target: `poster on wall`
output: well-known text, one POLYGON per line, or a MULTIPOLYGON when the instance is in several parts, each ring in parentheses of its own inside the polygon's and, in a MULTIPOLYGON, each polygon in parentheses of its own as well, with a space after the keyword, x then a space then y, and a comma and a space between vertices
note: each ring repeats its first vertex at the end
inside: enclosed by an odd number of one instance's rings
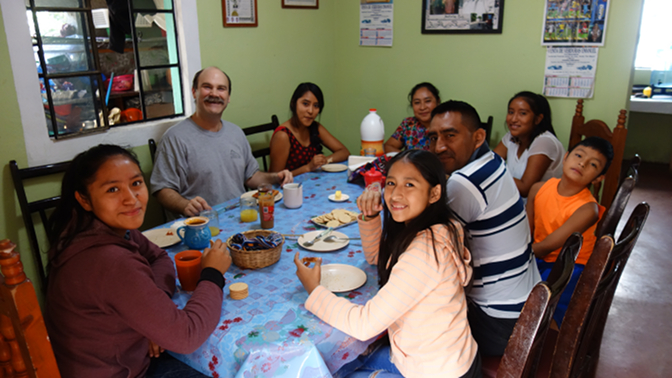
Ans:
POLYGON ((608 10, 610 0, 545 0, 545 13, 542 34, 542 45, 551 46, 603 46, 605 38, 608 10))
POLYGON ((447 33, 502 33, 503 13, 503 6, 504 0, 423 0, 422 5, 422 34, 447 33))
POLYGON ((547 47, 546 62, 543 93, 546 97, 592 98, 593 96, 595 75, 598 55, 598 47, 547 47))
POLYGON ((388 47, 392 46, 393 38, 393 0, 360 0, 360 46, 384 46, 388 47))

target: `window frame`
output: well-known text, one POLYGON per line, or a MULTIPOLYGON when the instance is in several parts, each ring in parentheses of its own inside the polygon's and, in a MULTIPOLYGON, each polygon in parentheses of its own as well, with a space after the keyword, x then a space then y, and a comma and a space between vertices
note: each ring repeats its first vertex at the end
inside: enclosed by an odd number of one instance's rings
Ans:
POLYGON ((152 120, 120 127, 113 127, 105 131, 73 138, 54 139, 49 137, 41 99, 38 75, 35 69, 33 47, 25 12, 26 8, 24 1, 8 0, 0 0, 16 94, 24 136, 25 147, 29 166, 40 165, 70 160, 80 152, 100 143, 108 143, 131 147, 147 145, 148 138, 158 140, 169 127, 183 120, 194 111, 193 101, 187 101, 191 96, 191 79, 196 72, 201 69, 200 50, 200 42, 198 28, 197 0, 174 0, 174 9, 177 32, 179 57, 181 66, 182 94, 184 107, 184 115, 165 119, 152 120))

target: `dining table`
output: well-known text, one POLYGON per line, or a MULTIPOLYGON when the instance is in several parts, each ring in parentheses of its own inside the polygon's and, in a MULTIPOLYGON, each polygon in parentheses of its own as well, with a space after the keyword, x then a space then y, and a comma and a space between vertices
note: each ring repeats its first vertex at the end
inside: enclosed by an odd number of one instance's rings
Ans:
MULTIPOLYGON (((233 263, 225 275, 224 297, 219 324, 199 349, 190 354, 171 353, 174 357, 201 372, 212 377, 329 377, 347 363, 358 357, 376 338, 362 341, 348 335, 320 320, 303 306, 309 296, 297 276, 294 255, 298 251, 301 257, 322 257, 322 264, 345 264, 359 268, 366 273, 366 282, 359 288, 335 294, 357 304, 365 304, 378 292, 376 267, 366 263, 360 240, 350 240, 347 246, 335 251, 323 252, 310 251, 299 245, 296 237, 286 236, 279 261, 267 267, 259 269, 242 269, 233 263), (228 286, 235 283, 247 283, 249 296, 241 300, 231 299, 228 286)), ((334 172, 317 171, 294 177, 294 182, 301 184, 303 192, 303 205, 296 209, 287 208, 281 199, 275 203, 273 231, 288 235, 300 235, 324 228, 310 219, 337 209, 343 209, 359 213, 355 200, 363 191, 363 185, 348 182, 348 171, 334 172), (350 197, 346 202, 335 202, 327 198, 337 191, 350 197)), ((218 212, 220 233, 211 240, 219 239, 225 242, 230 236, 249 230, 261 229, 259 220, 245 224, 240 218, 239 197, 212 207, 218 212)), ((177 289, 172 299, 179 308, 183 308, 191 296, 191 292, 183 291, 178 281, 177 289)), ((354 221, 334 229, 354 239, 359 237, 358 222, 354 221)), ((189 249, 183 242, 165 248, 173 262, 177 253, 189 249)), ((180 224, 183 218, 158 227, 170 228, 180 224)))

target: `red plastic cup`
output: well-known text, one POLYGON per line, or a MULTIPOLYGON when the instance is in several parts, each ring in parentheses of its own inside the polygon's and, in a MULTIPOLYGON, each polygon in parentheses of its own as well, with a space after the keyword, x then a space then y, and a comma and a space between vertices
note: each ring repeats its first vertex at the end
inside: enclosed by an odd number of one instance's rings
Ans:
POLYGON ((383 185, 384 187, 385 177, 382 173, 374 169, 370 169, 370 170, 363 173, 363 175, 365 182, 365 190, 370 191, 382 191, 383 185))
POLYGON ((196 288, 201 272, 201 252, 197 250, 186 250, 176 254, 175 261, 179 281, 184 291, 192 291, 196 288))

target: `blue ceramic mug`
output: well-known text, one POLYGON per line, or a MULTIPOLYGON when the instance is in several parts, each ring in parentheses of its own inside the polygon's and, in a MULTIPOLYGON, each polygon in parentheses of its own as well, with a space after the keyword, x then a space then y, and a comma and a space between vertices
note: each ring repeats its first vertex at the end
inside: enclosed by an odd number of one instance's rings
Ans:
POLYGON ((177 234, 182 241, 190 248, 200 250, 209 247, 209 243, 211 238, 211 232, 208 226, 209 219, 205 217, 192 217, 185 220, 185 225, 178 228, 177 230, 177 234))

